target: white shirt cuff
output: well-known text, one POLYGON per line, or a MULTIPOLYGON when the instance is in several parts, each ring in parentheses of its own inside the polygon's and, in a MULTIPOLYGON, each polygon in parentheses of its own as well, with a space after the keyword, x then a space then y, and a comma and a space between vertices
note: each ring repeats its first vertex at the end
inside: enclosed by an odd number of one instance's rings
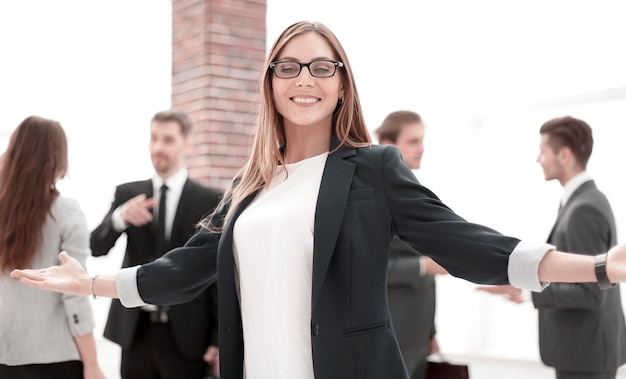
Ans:
POLYGON ((137 272, 140 266, 131 267, 122 269, 117 273, 115 277, 118 295, 118 297, 123 306, 127 308, 139 307, 148 304, 143 301, 138 291, 137 282, 137 272))
POLYGON ((113 227, 117 232, 123 232, 128 226, 128 225, 123 219, 121 213, 121 207, 117 207, 114 211, 111 218, 113 227))
POLYGON ((508 269, 509 283, 515 287, 532 291, 540 292, 550 284, 540 282, 538 276, 538 270, 540 262, 548 251, 555 250, 555 247, 549 244, 531 244, 524 241, 520 241, 511 254, 509 258, 508 269))

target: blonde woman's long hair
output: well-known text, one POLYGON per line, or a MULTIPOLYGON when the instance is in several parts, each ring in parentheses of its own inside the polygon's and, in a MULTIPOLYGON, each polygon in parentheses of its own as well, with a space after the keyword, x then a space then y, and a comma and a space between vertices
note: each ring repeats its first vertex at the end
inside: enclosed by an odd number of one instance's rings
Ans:
POLYGON ((268 68, 289 41, 296 36, 307 33, 317 33, 326 39, 332 47, 338 59, 344 63, 344 67, 336 71, 343 81, 344 95, 343 101, 339 101, 332 117, 334 128, 333 133, 339 140, 341 145, 352 147, 363 147, 371 144, 370 136, 366 127, 356 87, 351 69, 346 53, 335 35, 323 24, 316 22, 298 22, 288 27, 278 38, 269 52, 261 72, 260 93, 260 101, 256 127, 251 152, 247 162, 236 175, 228 188, 216 213, 226 206, 228 210, 222 220, 211 220, 201 224, 212 229, 221 229, 232 213, 244 199, 262 188, 271 181, 279 164, 285 164, 281 149, 286 145, 283 117, 277 112, 272 93, 272 70, 268 68))

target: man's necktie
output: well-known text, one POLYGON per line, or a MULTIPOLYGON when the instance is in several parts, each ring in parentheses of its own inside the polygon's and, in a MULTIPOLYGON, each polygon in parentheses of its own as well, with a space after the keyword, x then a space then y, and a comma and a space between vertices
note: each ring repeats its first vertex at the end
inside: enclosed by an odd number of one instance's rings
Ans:
MULTIPOLYGON (((157 231, 157 252, 159 257, 167 251, 166 246, 166 241, 168 240, 166 237, 166 206, 167 192, 168 188, 164 183, 160 188, 160 196, 158 212, 157 231)), ((168 322, 169 316, 168 314, 169 306, 159 306, 157 312, 153 313, 153 317, 158 317, 160 322, 163 323, 168 322)))
POLYGON ((166 249, 165 246, 165 241, 167 241, 166 234, 166 227, 165 229, 166 221, 166 206, 167 192, 168 188, 164 183, 160 189, 160 196, 158 212, 157 231, 157 244, 158 254, 160 255, 164 253, 166 249))

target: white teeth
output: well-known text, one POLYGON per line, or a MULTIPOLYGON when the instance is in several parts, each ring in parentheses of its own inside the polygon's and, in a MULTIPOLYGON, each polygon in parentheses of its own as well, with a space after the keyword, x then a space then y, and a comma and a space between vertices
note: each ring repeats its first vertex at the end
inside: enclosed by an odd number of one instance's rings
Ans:
POLYGON ((318 99, 316 98, 293 98, 292 100, 297 103, 314 103, 318 101, 318 99))

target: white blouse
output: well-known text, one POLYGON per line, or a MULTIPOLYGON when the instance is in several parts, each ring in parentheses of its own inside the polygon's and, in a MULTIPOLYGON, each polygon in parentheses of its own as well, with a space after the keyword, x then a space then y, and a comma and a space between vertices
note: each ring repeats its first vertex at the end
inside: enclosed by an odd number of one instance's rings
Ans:
POLYGON ((313 233, 316 204, 322 175, 328 153, 286 165, 286 170, 281 166, 269 186, 262 190, 238 218, 234 226, 233 250, 239 287, 244 339, 244 366, 247 379, 314 379, 310 333, 313 249, 313 233))

